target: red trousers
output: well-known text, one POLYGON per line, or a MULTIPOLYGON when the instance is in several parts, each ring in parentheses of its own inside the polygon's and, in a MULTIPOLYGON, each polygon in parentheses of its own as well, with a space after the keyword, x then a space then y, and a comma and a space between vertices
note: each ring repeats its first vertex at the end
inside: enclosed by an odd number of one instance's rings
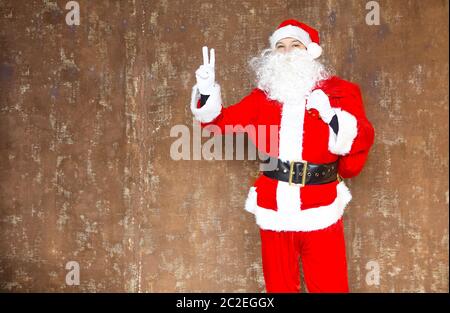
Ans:
POLYGON ((306 288, 308 292, 319 292, 340 293, 349 292, 343 223, 342 217, 338 222, 324 229, 307 232, 297 231, 276 231, 260 229, 263 270, 267 293, 279 292, 277 293, 300 292, 300 281, 299 258, 301 259, 306 288))

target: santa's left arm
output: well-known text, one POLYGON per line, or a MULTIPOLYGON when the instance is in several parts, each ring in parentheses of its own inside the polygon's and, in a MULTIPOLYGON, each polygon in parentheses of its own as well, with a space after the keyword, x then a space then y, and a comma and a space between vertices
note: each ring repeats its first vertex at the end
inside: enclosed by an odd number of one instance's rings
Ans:
POLYGON ((313 92, 309 98, 307 108, 316 108, 324 121, 329 125, 329 131, 328 150, 333 153, 340 156, 339 161, 338 171, 341 177, 348 178, 358 175, 366 162, 369 151, 374 142, 374 129, 370 122, 366 116, 359 87, 354 84, 349 84, 344 96, 329 99, 327 95, 322 90, 318 89, 313 92), (333 129, 332 124, 332 120, 337 120, 338 128, 337 134, 333 129))

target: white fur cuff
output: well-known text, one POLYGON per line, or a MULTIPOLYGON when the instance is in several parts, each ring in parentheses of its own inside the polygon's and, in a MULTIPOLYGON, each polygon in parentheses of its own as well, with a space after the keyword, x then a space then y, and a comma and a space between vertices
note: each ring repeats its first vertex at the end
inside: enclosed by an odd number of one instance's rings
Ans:
POLYGON ((200 108, 197 108, 197 104, 200 97, 200 93, 198 89, 197 85, 194 85, 192 89, 191 100, 190 108, 196 120, 205 123, 210 122, 216 118, 220 113, 222 108, 222 104, 220 88, 219 84, 215 84, 204 106, 200 108))
POLYGON ((335 154, 340 155, 345 155, 349 153, 351 149, 352 145, 357 134, 357 121, 355 117, 351 114, 346 111, 342 110, 338 108, 334 108, 335 113, 337 114, 339 128, 337 136, 329 125, 329 136, 328 147, 329 151, 335 154))
POLYGON ((253 187, 250 187, 248 195, 246 200, 244 209, 248 212, 254 214, 257 206, 257 196, 256 187, 252 186, 253 187))

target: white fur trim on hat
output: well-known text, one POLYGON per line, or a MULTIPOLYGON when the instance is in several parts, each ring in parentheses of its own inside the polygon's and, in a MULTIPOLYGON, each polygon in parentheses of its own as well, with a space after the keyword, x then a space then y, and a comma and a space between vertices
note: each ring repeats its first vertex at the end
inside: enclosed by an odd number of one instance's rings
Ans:
POLYGON ((312 58, 318 58, 322 53, 322 47, 316 43, 314 42, 310 42, 312 43, 308 44, 307 49, 308 54, 311 55, 312 58))
POLYGON ((311 39, 309 35, 306 31, 299 27, 291 25, 287 25, 285 26, 280 28, 275 31, 272 35, 269 40, 270 42, 271 48, 274 49, 277 42, 282 39, 284 38, 291 37, 296 39, 300 41, 306 47, 311 43, 311 39))
POLYGON ((290 37, 298 40, 306 47, 308 54, 310 54, 313 59, 318 58, 322 53, 322 49, 320 45, 312 41, 309 35, 306 31, 299 27, 291 25, 287 25, 280 28, 275 31, 269 39, 270 43, 272 49, 275 49, 276 44, 279 40, 290 37))

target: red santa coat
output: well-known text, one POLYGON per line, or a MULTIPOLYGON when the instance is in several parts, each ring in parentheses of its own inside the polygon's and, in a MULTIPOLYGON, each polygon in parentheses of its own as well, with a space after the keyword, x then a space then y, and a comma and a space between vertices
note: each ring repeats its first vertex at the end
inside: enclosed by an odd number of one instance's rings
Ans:
MULTIPOLYGON (((211 130, 215 135, 236 132, 246 132, 257 148, 265 154, 285 160, 302 160, 317 164, 334 162, 339 159, 338 172, 342 178, 350 178, 359 174, 367 159, 368 153, 374 141, 374 129, 366 116, 359 87, 355 84, 334 76, 326 80, 319 82, 314 89, 321 88, 329 98, 331 106, 336 111, 339 127, 337 136, 329 125, 322 121, 316 110, 305 110, 304 105, 286 105, 268 98, 263 90, 256 88, 239 102, 227 107, 223 107, 220 92, 220 86, 216 85, 204 106, 200 108, 199 92, 196 85, 192 89, 191 108, 192 112, 202 127, 211 130), (275 128, 275 132, 270 133, 270 127, 275 128), (270 134, 279 138, 270 138, 270 134), (274 148, 271 142, 277 143, 274 148)), ((293 185, 267 177, 261 173, 249 191, 244 209, 254 214, 259 228, 280 231, 309 231, 325 228, 339 220, 351 198, 351 193, 343 181, 317 185, 293 185)))

